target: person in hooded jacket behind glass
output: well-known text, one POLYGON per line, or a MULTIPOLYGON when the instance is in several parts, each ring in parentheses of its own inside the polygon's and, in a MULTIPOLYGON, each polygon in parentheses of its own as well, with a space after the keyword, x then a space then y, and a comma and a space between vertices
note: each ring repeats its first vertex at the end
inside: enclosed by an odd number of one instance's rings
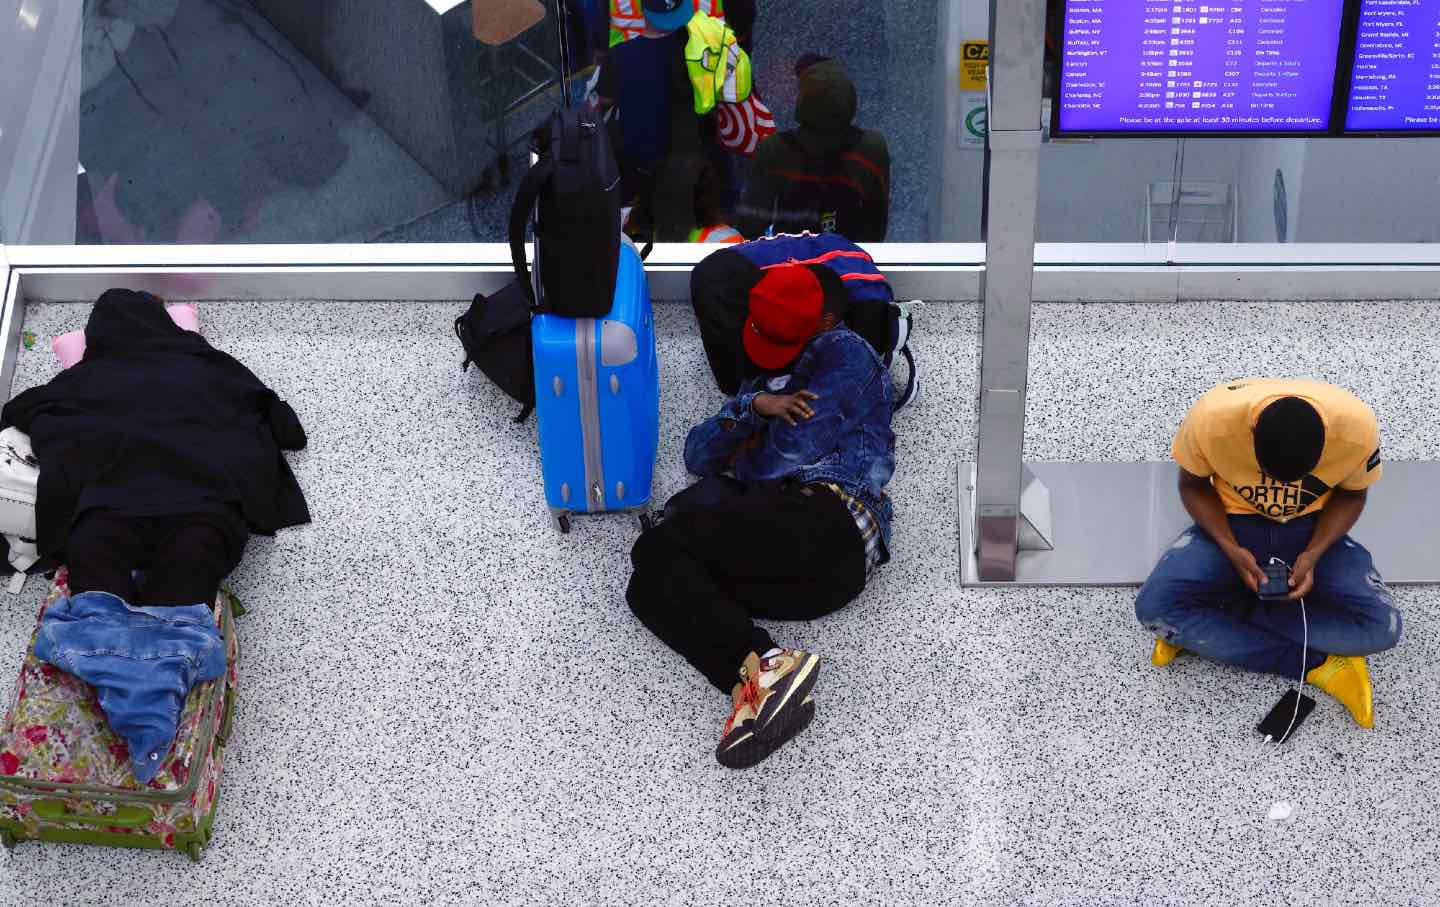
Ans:
POLYGON ((85 358, 43 385, 25 391, 4 405, 0 421, 28 433, 41 469, 37 494, 37 543, 41 555, 68 565, 71 593, 108 592, 136 606, 176 606, 213 603, 222 580, 238 565, 250 531, 266 534, 310 520, 305 498, 281 451, 303 449, 308 439, 293 409, 236 359, 173 323, 160 299, 147 293, 112 288, 97 300, 87 324, 85 358))
POLYGON ((750 240, 767 234, 773 226, 775 232, 837 232, 856 242, 883 242, 887 233, 890 184, 890 154, 883 134, 853 125, 859 104, 855 87, 842 66, 832 59, 806 54, 795 66, 800 85, 795 114, 799 127, 766 137, 756 149, 749 182, 738 210, 737 227, 750 240))

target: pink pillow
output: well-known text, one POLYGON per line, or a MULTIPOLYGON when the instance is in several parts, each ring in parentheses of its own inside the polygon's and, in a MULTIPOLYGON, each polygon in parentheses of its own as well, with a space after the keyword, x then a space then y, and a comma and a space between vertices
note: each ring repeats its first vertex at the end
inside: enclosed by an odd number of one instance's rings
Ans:
MULTIPOLYGON (((51 345, 62 369, 69 368, 83 358, 87 346, 83 329, 63 334, 52 339, 51 345)), ((175 323, 184 330, 200 333, 197 307, 192 303, 171 305, 166 307, 167 312, 175 323)))

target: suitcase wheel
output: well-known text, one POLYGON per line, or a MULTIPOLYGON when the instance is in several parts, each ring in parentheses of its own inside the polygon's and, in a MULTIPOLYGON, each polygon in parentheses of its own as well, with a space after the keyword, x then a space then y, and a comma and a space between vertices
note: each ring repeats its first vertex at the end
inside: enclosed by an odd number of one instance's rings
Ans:
POLYGON ((192 862, 200 863, 203 858, 204 854, 204 847, 199 841, 193 841, 185 846, 184 852, 192 862))
POLYGON ((568 534, 571 530, 571 523, 568 515, 563 514, 556 516, 556 525, 559 531, 563 534, 568 534))
POLYGON ((653 528, 655 523, 650 513, 641 511, 638 515, 638 521, 642 532, 646 532, 653 528))
POLYGON ((14 850, 18 842, 16 836, 10 830, 6 830, 0 833, 0 842, 6 850, 14 850))

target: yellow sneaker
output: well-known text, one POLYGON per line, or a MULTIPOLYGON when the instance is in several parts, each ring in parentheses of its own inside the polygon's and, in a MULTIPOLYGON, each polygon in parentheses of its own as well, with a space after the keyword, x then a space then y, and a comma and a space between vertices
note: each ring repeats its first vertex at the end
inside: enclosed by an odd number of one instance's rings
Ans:
POLYGON ((1180 647, 1172 644, 1162 639, 1156 638, 1151 656, 1151 664, 1157 667, 1163 667, 1169 664, 1184 650, 1180 647))
POLYGON ((1357 656, 1342 656, 1330 654, 1321 665, 1306 674, 1307 682, 1332 696, 1341 702, 1360 726, 1367 728, 1373 728, 1373 693, 1365 658, 1357 656))

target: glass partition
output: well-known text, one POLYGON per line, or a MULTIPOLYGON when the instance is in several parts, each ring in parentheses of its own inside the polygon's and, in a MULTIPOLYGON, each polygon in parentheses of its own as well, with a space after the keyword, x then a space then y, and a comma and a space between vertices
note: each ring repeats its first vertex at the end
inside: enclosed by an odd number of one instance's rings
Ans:
MULTIPOLYGON (((6 83, 0 109, 0 237, 6 243, 183 244, 501 241, 532 130, 561 102, 558 0, 495 0, 479 6, 452 0, 403 0, 371 5, 322 0, 19 0, 0 26, 6 83)), ((938 0, 877 4, 848 0, 691 0, 697 9, 729 24, 719 41, 745 48, 754 90, 749 99, 695 114, 701 96, 682 60, 692 29, 648 25, 642 0, 565 0, 573 101, 603 114, 614 138, 634 234, 712 238, 798 225, 783 210, 805 210, 820 230, 839 204, 866 206, 873 224, 856 238, 897 242, 976 242, 981 237, 989 0, 938 0), (667 77, 669 96, 654 90, 655 74, 667 77), (802 104, 806 70, 815 89, 802 104)), ((1434 138, 1207 138, 1047 139, 1042 149, 1037 237, 1041 242, 1116 243, 1434 242, 1439 232, 1440 171, 1434 138)), ((1046 119, 1059 81, 1060 0, 1052 0, 1047 38, 1046 119)))
MULTIPOLYGON (((22 0, 15 16, 0 20, 0 58, 6 61, 6 87, 0 102, 0 162, 7 175, 2 223, 6 243, 185 244, 502 241, 530 134, 561 102, 561 25, 557 0, 393 0, 372 4, 315 0, 22 0)), ((784 4, 739 0, 693 0, 695 12, 723 24, 715 47, 743 47, 755 90, 717 97, 713 111, 698 113, 706 91, 684 57, 704 29, 647 19, 642 0, 565 0, 564 30, 574 102, 597 110, 613 136, 636 232, 734 226, 750 234, 785 220, 785 210, 813 210, 818 222, 846 205, 867 209, 863 240, 918 241, 948 237, 931 224, 936 190, 953 182, 938 173, 936 120, 956 98, 936 83, 947 74, 948 30, 964 4, 950 0, 878 5, 854 0, 808 0, 784 4), (806 78, 814 89, 800 102, 806 78)), ((957 171, 965 174, 967 237, 978 230, 980 156, 971 143, 957 171)))
POLYGON ((1440 221, 1434 214, 1440 204, 1440 142, 1433 138, 1271 139, 1246 142, 1240 155, 1224 162, 1208 141, 1189 139, 1184 161, 1187 182, 1230 166, 1239 220, 1238 241, 1249 243, 1433 243, 1440 240, 1440 221))

